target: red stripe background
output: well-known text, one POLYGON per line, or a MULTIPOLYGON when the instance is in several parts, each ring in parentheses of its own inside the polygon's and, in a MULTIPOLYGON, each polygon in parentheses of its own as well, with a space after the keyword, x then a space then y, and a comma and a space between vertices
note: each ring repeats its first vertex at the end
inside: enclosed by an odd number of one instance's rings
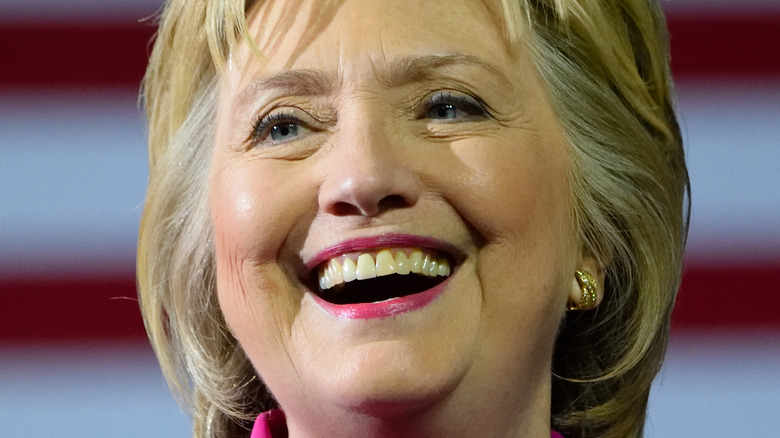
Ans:
MULTIPOLYGON (((131 276, 103 277, 73 277, 0 279, 0 289, 5 303, 0 308, 0 343, 68 341, 143 340, 145 335, 136 297, 135 282, 131 276)), ((772 293, 780 282, 780 267, 774 263, 761 266, 688 266, 673 319, 673 329, 698 331, 716 328, 753 330, 780 328, 777 311, 780 306, 780 294, 772 293)))
MULTIPOLYGON (((0 23, 0 89, 51 88, 136 88, 143 74, 155 28, 150 22, 89 23, 7 23, 0 23)), ((112 276, 92 276, 88 274, 71 276, 7 276, 0 278, 0 295, 4 302, 0 309, 0 343, 84 340, 143 340, 144 334, 135 294, 134 278, 128 273, 112 276)), ((727 14, 701 16, 690 13, 669 16, 674 74, 680 79, 718 78, 746 80, 758 79, 780 81, 780 11, 763 13, 727 14)), ((714 328, 780 328, 776 311, 780 306, 780 260, 770 260, 754 265, 725 262, 714 266, 691 260, 686 267, 683 284, 673 322, 674 330, 706 330, 714 328)))
MULTIPOLYGON (((151 21, 109 23, 0 23, 0 56, 4 66, 0 71, 0 87, 89 86, 118 86, 137 87, 143 74, 155 29, 151 21)), ((750 13, 719 15, 672 14, 667 18, 672 40, 672 56, 674 73, 677 78, 714 77, 738 78, 755 77, 780 78, 780 10, 761 13, 750 13)))

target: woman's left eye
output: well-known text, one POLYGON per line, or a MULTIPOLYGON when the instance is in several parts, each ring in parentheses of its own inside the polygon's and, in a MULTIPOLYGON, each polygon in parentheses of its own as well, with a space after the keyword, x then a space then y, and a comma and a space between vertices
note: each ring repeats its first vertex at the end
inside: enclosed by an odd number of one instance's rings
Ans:
POLYGON ((420 117, 426 119, 450 121, 463 121, 487 118, 488 114, 482 102, 473 97, 467 95, 457 94, 450 92, 441 92, 434 95, 425 103, 424 112, 420 117))

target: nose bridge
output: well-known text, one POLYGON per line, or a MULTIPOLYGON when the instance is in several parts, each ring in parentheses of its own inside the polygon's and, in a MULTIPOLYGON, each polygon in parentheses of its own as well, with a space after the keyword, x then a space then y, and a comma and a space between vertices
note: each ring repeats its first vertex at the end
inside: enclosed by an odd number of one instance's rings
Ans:
POLYGON ((400 138, 391 134, 388 121, 380 112, 365 108, 359 108, 340 118, 334 145, 328 151, 326 176, 320 188, 319 198, 320 208, 327 213, 335 215, 353 215, 374 216, 388 209, 408 207, 416 203, 420 194, 420 183, 409 163, 400 138))

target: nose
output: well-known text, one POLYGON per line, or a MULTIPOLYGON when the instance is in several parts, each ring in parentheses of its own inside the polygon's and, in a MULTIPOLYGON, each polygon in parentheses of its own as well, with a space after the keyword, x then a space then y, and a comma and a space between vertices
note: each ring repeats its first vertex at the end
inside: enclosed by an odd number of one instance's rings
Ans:
POLYGON ((410 207, 418 202, 421 190, 420 181, 406 158, 410 156, 402 150, 403 146, 389 139, 382 127, 376 124, 358 123, 359 129, 341 128, 336 139, 336 143, 328 153, 325 165, 325 177, 320 188, 318 201, 320 209, 326 213, 337 216, 360 215, 368 217, 374 217, 390 209, 410 207))

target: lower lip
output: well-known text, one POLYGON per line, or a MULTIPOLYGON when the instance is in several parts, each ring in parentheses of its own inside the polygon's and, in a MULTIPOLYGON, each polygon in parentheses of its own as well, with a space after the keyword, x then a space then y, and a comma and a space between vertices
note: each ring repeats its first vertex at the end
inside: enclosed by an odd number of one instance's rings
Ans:
POLYGON ((315 294, 312 294, 317 304, 330 314, 340 319, 349 320, 361 320, 385 318, 392 316, 410 312, 426 307, 429 304, 437 297, 443 293, 450 278, 446 280, 434 287, 425 291, 411 295, 380 302, 370 303, 344 304, 334 304, 324 300, 315 294))

